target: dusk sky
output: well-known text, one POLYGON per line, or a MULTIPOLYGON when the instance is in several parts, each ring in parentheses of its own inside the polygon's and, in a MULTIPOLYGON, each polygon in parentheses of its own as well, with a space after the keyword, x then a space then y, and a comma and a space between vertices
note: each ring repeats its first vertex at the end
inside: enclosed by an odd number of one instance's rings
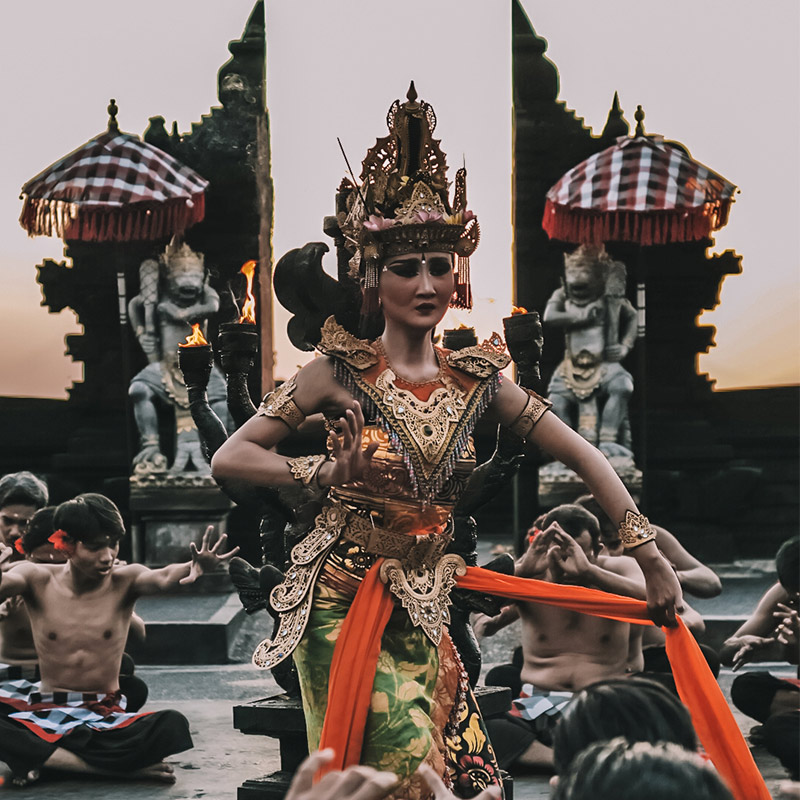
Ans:
MULTIPOLYGON (((728 226, 716 235, 715 253, 731 248, 743 256, 743 274, 725 279, 719 309, 699 321, 717 326, 716 346, 699 364, 723 388, 800 382, 800 272, 798 268, 800 81, 800 4, 795 0, 673 0, 667 8, 632 0, 522 0, 537 33, 548 41, 548 56, 561 72, 561 99, 599 134, 616 89, 629 123, 639 102, 645 107, 647 131, 682 141, 696 158, 740 187, 728 226)), ((321 219, 332 211, 335 188, 345 171, 335 139, 341 137, 353 165, 385 130, 385 111, 414 78, 421 97, 433 104, 440 122, 436 132, 452 166, 467 157, 470 205, 480 218, 483 237, 472 264, 476 310, 446 319, 474 325, 483 338, 499 327, 511 304, 511 104, 510 3, 505 0, 408 0, 401 7, 383 0, 268 0, 268 102, 272 127, 276 257, 308 241, 322 240, 321 219)), ((0 321, 0 395, 60 397, 81 372, 64 354, 64 334, 79 330, 71 310, 53 316, 42 307, 34 266, 45 258, 63 259, 61 243, 55 239, 29 239, 18 223, 20 186, 39 171, 105 128, 107 99, 116 97, 121 130, 142 134, 150 116, 160 114, 184 131, 216 102, 216 72, 229 56, 227 42, 240 36, 253 0, 139 0, 134 7, 97 0, 35 3, 3 3, 0 12, 0 58, 6 79, 0 151, 0 267, 3 279, 0 321)), ((286 378, 309 356, 296 352, 285 338, 286 314, 276 314, 277 378, 286 378)))

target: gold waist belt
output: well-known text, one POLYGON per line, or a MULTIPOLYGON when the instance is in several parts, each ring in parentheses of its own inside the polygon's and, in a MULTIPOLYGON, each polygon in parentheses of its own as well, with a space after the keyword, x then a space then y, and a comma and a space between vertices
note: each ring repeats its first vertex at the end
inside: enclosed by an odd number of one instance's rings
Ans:
POLYGON ((342 531, 342 538, 359 545, 370 554, 399 560, 407 569, 419 569, 423 567, 433 567, 438 562, 452 539, 452 521, 448 522, 441 533, 417 535, 401 533, 375 525, 372 518, 365 518, 352 511, 348 511, 345 525, 342 531))

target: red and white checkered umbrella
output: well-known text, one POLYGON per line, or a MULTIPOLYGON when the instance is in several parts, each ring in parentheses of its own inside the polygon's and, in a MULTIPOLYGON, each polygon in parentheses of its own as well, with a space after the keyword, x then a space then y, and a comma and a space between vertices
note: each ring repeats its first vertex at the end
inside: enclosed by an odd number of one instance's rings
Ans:
POLYGON ((33 178, 22 189, 24 204, 19 223, 32 235, 55 235, 65 240, 118 242, 162 239, 181 232, 204 218, 204 193, 209 182, 170 155, 130 134, 119 132, 115 118, 116 106, 113 99, 109 109, 111 117, 107 131, 92 139, 33 178))
POLYGON ((633 242, 645 245, 658 245, 703 239, 726 224, 736 187, 718 174, 688 156, 681 148, 658 137, 638 135, 634 137, 622 137, 612 146, 585 160, 569 171, 548 191, 542 225, 550 238, 573 243, 633 242))
MULTIPOLYGON (((646 136, 643 128, 644 112, 639 105, 635 116, 637 127, 634 137, 620 137, 615 144, 580 163, 565 174, 547 193, 542 225, 551 239, 572 243, 601 244, 608 242, 627 242, 647 246, 702 240, 726 224, 736 186, 702 164, 693 160, 683 148, 655 136, 646 136)), ((637 386, 641 410, 639 443, 640 463, 645 467, 640 499, 645 502, 645 484, 647 456, 646 402, 646 264, 642 262, 640 249, 637 259, 638 353, 639 368, 637 386)))

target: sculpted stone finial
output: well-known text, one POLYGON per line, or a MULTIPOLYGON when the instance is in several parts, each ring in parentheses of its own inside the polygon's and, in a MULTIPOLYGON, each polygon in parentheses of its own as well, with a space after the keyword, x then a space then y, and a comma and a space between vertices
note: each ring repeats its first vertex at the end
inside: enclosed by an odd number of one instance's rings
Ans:
POLYGON ((118 132, 119 128, 116 116, 119 110, 115 100, 116 99, 111 98, 107 110, 109 115, 108 126, 108 130, 114 132, 118 132))
POLYGON ((637 123, 635 131, 635 137, 645 136, 645 132, 643 122, 645 118, 645 113, 641 105, 637 105, 637 109, 634 115, 634 117, 637 123))

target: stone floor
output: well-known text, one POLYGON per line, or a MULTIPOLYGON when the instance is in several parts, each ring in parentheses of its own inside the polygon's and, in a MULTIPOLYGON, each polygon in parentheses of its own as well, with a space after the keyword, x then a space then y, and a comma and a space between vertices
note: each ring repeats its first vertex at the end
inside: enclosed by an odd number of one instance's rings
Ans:
MULTIPOLYGON (((247 665, 234 664, 221 666, 173 667, 141 667, 138 672, 151 686, 151 698, 147 706, 153 710, 170 707, 179 710, 190 719, 195 748, 168 760, 175 766, 177 781, 173 787, 141 782, 122 783, 98 779, 49 778, 27 789, 16 790, 7 785, 0 786, 0 795, 30 797, 39 800, 142 800, 235 800, 237 787, 245 779, 267 774, 277 769, 279 760, 277 742, 263 737, 245 736, 232 727, 232 706, 236 703, 269 695, 280 691, 269 674, 259 672, 247 665)), ((549 796, 549 775, 526 772, 515 775, 515 800, 546 800, 549 796)), ((759 748, 755 748, 754 755, 774 797, 778 797, 778 786, 786 777, 778 762, 759 748)), ((724 670, 719 681, 727 694, 733 676, 730 671, 724 670)), ((735 712, 736 719, 745 733, 750 729, 751 721, 735 712)), ((791 671, 784 667, 777 672, 788 675, 791 671)))

